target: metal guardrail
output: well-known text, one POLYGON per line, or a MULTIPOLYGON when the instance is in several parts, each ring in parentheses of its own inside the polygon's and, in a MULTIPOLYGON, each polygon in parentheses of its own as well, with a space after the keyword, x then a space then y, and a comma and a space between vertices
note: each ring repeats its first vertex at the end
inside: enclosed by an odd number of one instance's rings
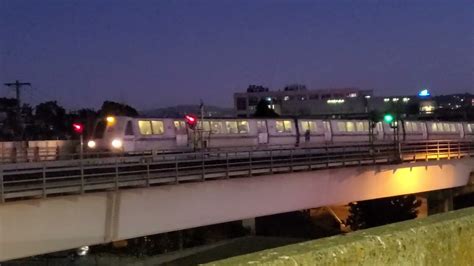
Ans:
POLYGON ((146 187, 155 185, 238 177, 247 177, 257 175, 283 173, 340 167, 381 164, 448 159, 457 159, 474 156, 474 142, 462 141, 425 141, 421 142, 407 142, 394 145, 389 143, 370 144, 366 143, 349 145, 327 145, 315 147, 304 147, 266 150, 206 151, 187 153, 165 154, 156 154, 136 156, 75 160, 63 162, 45 161, 39 163, 0 165, 0 201, 20 200, 35 197, 47 197, 60 195, 112 190, 134 187, 146 187))
MULTIPOLYGON (((15 148, 4 148, 0 150, 0 164, 26 163, 48 161, 60 161, 77 160, 81 158, 80 152, 62 152, 59 146, 55 147, 37 147, 15 148)), ((84 154, 81 156, 88 159, 99 158, 132 156, 150 156, 183 153, 188 153, 193 152, 191 148, 186 147, 182 148, 149 150, 134 152, 130 152, 126 153, 118 151, 113 152, 111 151, 96 151, 85 149, 84 154)), ((246 146, 240 147, 232 147, 232 150, 246 151, 253 150, 262 150, 261 147, 246 146)), ((266 146, 265 149, 277 149, 294 148, 294 145, 274 145, 270 146, 266 146)), ((224 147, 222 148, 213 148, 203 149, 207 152, 218 152, 229 151, 230 147, 224 147)))

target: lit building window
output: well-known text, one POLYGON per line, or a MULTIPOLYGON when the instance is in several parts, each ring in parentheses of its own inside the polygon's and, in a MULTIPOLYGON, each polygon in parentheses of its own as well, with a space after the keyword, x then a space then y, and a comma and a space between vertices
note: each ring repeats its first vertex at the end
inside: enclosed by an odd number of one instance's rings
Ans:
POLYGON ((435 106, 431 105, 425 105, 420 107, 420 111, 424 113, 429 114, 433 113, 434 109, 435 111, 435 106))
POLYGON ((284 101, 288 101, 289 100, 289 96, 284 96, 283 100, 284 98, 284 101))
POLYGON ((341 104, 345 102, 345 100, 343 99, 331 99, 327 100, 327 103, 330 104, 341 104))
POLYGON ((392 101, 394 102, 398 102, 399 100, 399 98, 393 98, 392 101))
POLYGON ((370 99, 372 97, 370 95, 366 95, 365 97, 366 99, 370 99))
POLYGON ((405 103, 411 100, 409 99, 411 98, 405 97, 403 98, 403 102, 405 102, 405 103))
POLYGON ((357 97, 357 93, 349 93, 348 96, 350 98, 352 98, 357 97))
POLYGON ((384 98, 384 102, 389 102, 391 100, 388 98, 384 98))

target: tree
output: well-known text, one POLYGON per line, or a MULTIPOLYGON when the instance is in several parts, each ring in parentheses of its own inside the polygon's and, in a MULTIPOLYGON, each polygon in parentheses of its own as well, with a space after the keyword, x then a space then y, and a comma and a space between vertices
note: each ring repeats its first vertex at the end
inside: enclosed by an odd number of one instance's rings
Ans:
POLYGON ((66 112, 64 108, 59 105, 56 101, 49 101, 47 102, 38 104, 35 108, 35 124, 38 129, 40 133, 40 138, 42 139, 65 138, 67 134, 67 121, 66 112))
POLYGON ((269 103, 264 99, 261 99, 258 103, 256 107, 256 110, 254 114, 254 117, 263 118, 272 118, 280 116, 274 111, 274 110, 269 107, 269 103))
POLYGON ((132 107, 128 105, 114 102, 110 101, 104 101, 104 102, 99 112, 100 117, 101 116, 107 116, 111 115, 118 116, 129 116, 134 117, 138 116, 138 114, 137 110, 132 107))
POLYGON ((416 195, 405 195, 403 196, 398 196, 350 203, 350 214, 346 222, 346 224, 350 226, 352 230, 356 230, 378 226, 416 218, 418 213, 417 208, 421 205, 421 201, 416 199, 416 195))

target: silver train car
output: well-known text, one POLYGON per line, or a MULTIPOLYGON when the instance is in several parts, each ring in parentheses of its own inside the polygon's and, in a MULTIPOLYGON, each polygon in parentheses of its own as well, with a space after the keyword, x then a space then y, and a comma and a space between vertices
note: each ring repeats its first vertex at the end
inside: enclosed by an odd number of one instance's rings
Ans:
MULTIPOLYGON (((300 119, 277 118, 271 119, 249 118, 206 119, 198 122, 195 129, 190 129, 184 119, 162 118, 137 118, 121 116, 110 117, 98 120, 90 139, 87 143, 88 149, 94 151, 130 152, 157 151, 188 151, 198 148, 261 148, 307 146, 315 146, 324 144, 353 143, 368 142, 370 137, 369 120, 342 120, 300 119)), ((474 140, 474 122, 407 121, 402 121, 399 126, 398 134, 401 141, 431 140, 444 140, 467 139, 474 140)), ((393 141, 395 132, 387 123, 377 122, 373 129, 373 140, 378 142, 393 141)))

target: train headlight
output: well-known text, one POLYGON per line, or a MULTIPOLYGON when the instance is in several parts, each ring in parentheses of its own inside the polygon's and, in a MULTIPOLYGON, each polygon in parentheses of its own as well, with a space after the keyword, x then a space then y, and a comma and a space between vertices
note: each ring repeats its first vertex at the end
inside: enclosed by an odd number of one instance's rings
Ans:
POLYGON ((115 117, 111 116, 107 116, 109 117, 106 117, 107 124, 108 126, 112 126, 114 125, 116 120, 115 121, 115 117))
POLYGON ((90 249, 89 246, 83 246, 79 248, 76 251, 77 255, 79 256, 83 256, 87 255, 90 249))
POLYGON ((114 139, 111 144, 112 144, 113 147, 117 149, 120 149, 122 147, 123 143, 120 139, 114 139))
POLYGON ((87 144, 88 147, 92 149, 94 149, 96 146, 96 142, 93 140, 89 140, 87 144))

